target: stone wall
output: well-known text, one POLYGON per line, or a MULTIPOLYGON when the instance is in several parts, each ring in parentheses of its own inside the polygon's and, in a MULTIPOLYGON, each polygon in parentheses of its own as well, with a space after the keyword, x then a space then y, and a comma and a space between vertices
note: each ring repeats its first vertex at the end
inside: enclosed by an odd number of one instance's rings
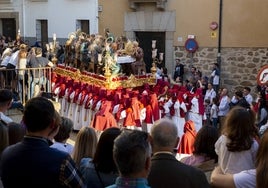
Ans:
MULTIPOLYGON (((252 89, 252 94, 255 98, 256 95, 257 75, 262 66, 268 65, 268 48, 221 48, 221 55, 222 59, 221 64, 221 87, 228 87, 229 91, 243 88, 243 87, 248 86, 252 89)), ((202 72, 203 76, 209 76, 213 67, 213 63, 217 63, 217 56, 218 48, 199 48, 196 52, 192 54, 187 52, 184 47, 175 47, 174 52, 174 58, 180 58, 185 65, 185 73, 187 78, 189 74, 190 67, 194 66, 202 72)), ((232 93, 229 94, 232 95, 232 93)))

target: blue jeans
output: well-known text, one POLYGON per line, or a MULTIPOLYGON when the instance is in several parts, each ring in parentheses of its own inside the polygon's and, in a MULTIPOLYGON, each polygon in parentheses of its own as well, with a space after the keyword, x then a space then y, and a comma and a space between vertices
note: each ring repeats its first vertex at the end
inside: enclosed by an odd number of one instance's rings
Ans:
POLYGON ((42 85, 44 88, 47 81, 47 79, 43 76, 39 77, 41 78, 31 78, 31 89, 30 98, 32 98, 34 96, 35 92, 35 86, 38 85, 41 91, 42 85))
POLYGON ((212 118, 212 124, 217 130, 218 128, 218 118, 212 118))

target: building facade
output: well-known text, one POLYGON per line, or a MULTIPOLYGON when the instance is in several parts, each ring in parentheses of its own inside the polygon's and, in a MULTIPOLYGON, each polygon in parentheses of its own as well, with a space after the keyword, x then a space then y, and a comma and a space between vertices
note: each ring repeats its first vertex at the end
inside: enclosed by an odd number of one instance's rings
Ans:
POLYGON ((259 70, 268 63, 268 37, 265 35, 268 27, 268 17, 266 13, 268 6, 268 1, 263 1, 257 2, 249 0, 239 0, 235 1, 219 0, 201 0, 203 1, 189 0, 182 1, 174 0, 115 0, 111 1, 99 0, 99 5, 102 9, 99 13, 99 30, 101 34, 105 28, 109 28, 113 32, 115 36, 125 35, 130 38, 135 39, 142 43, 144 49, 149 55, 145 59, 148 66, 152 64, 151 53, 152 48, 150 41, 155 39, 158 41, 157 48, 164 51, 164 66, 168 67, 169 73, 173 73, 174 67, 174 59, 179 57, 185 65, 186 75, 192 65, 202 71, 203 75, 209 76, 212 70, 213 64, 220 59, 221 67, 221 85, 230 89, 236 89, 246 86, 250 86, 253 90, 256 85, 256 78, 259 70), (185 47, 188 37, 193 37, 198 44, 198 49, 194 52, 188 52, 185 47), (140 38, 140 34, 144 36, 144 38, 140 38))
POLYGON ((35 41, 39 41, 43 44, 47 43, 53 39, 53 33, 59 43, 64 43, 68 37, 69 33, 80 30, 88 34, 98 33, 98 0, 0 0, 0 33, 6 36, 10 36, 14 39, 19 30, 21 36, 24 41, 28 41, 32 45, 35 41))

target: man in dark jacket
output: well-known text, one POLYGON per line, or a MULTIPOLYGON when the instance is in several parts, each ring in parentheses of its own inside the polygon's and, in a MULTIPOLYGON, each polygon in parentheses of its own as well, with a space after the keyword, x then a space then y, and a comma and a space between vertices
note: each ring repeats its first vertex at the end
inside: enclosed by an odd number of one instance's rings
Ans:
POLYGON ((58 132, 60 123, 60 117, 56 112, 52 102, 45 98, 41 97, 36 98, 33 98, 26 103, 23 119, 27 130, 27 135, 24 137, 23 141, 11 146, 7 147, 2 154, 1 161, 1 172, 0 174, 4 187, 27 187, 31 188, 36 187, 42 188, 55 187, 85 187, 82 178, 69 154, 58 150, 54 148, 50 148, 51 140, 58 132))
POLYGON ((174 75, 173 79, 176 80, 177 78, 178 76, 182 82, 183 79, 184 71, 184 66, 180 61, 180 59, 176 59, 175 62, 176 62, 174 75))
POLYGON ((190 166, 186 165, 182 163, 176 159, 173 152, 178 142, 177 128, 175 124, 171 120, 167 119, 161 119, 155 123, 151 131, 152 141, 153 155, 151 159, 151 169, 148 178, 149 185, 154 188, 164 188, 166 187, 171 188, 175 187, 192 188, 205 188, 210 187, 205 175, 202 171, 190 166))
POLYGON ((235 106, 239 106, 243 107, 247 109, 250 109, 250 105, 247 101, 243 95, 243 92, 241 91, 237 91, 236 90, 235 95, 231 101, 229 105, 230 107, 231 108, 235 106))

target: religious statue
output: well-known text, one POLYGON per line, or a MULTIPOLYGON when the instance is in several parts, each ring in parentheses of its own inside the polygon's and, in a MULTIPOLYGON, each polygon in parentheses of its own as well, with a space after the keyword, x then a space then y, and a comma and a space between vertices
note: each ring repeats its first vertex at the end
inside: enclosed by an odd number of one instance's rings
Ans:
POLYGON ((69 33, 68 39, 65 44, 64 56, 65 58, 65 65, 68 66, 72 65, 73 64, 74 54, 74 40, 76 36, 76 34, 75 33, 71 33, 70 35, 69 33))

